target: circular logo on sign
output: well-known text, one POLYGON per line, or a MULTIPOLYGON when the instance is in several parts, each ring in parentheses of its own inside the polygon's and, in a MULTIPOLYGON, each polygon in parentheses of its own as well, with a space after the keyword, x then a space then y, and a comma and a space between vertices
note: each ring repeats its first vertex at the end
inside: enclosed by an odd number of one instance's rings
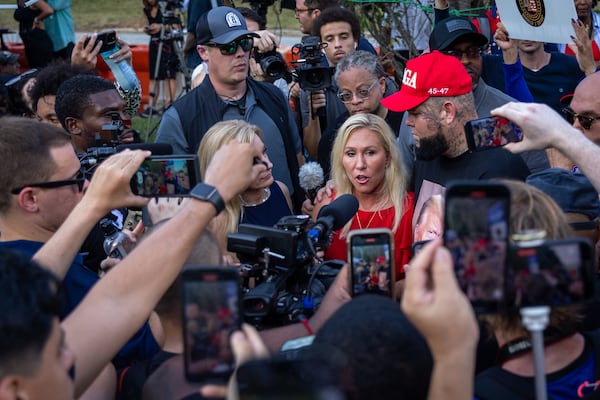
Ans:
POLYGON ((545 19, 545 8, 543 0, 516 0, 516 3, 519 10, 523 19, 531 26, 538 27, 542 25, 545 19))

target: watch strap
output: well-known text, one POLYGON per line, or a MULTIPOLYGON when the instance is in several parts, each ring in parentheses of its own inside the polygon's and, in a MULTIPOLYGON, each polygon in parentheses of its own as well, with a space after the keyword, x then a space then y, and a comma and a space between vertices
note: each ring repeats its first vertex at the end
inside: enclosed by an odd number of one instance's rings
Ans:
POLYGON ((217 215, 225 208, 225 203, 223 199, 216 188, 216 187, 209 185, 205 183, 198 183, 193 189, 190 193, 191 196, 202 201, 206 201, 210 203, 215 207, 217 215))

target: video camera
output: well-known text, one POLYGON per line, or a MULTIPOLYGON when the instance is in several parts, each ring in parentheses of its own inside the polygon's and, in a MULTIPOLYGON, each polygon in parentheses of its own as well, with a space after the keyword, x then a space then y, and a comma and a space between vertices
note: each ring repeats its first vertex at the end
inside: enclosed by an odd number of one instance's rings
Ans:
POLYGON ((284 77, 287 71, 287 66, 285 61, 282 55, 274 48, 267 52, 261 53, 255 48, 253 52, 253 56, 257 63, 259 63, 263 71, 269 79, 275 80, 284 77))
POLYGON ((332 77, 334 69, 328 66, 323 66, 322 61, 325 57, 321 50, 326 47, 326 43, 320 42, 318 36, 303 36, 300 44, 295 44, 292 48, 292 53, 300 57, 292 63, 295 64, 297 77, 296 78, 301 88, 308 91, 315 91, 327 88, 332 85, 332 77))
POLYGON ((311 316, 318 308, 328 288, 333 282, 343 263, 338 261, 322 262, 317 255, 317 251, 326 249, 330 243, 333 231, 341 228, 351 219, 358 209, 358 202, 353 195, 342 195, 329 205, 322 208, 315 222, 305 215, 283 217, 274 228, 247 224, 241 224, 237 233, 228 235, 228 250, 236 253, 243 264, 241 268, 243 297, 241 302, 243 315, 247 322, 251 323, 260 329, 288 324, 311 316))

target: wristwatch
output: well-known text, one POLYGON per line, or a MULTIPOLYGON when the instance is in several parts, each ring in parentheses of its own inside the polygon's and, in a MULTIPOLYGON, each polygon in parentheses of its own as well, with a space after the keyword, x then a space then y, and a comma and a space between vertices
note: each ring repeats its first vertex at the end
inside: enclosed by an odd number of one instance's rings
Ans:
POLYGON ((208 202, 212 204, 215 208, 217 212, 217 216, 225 207, 225 204, 221 196, 218 192, 216 188, 212 186, 205 183, 198 183, 190 192, 190 196, 199 200, 208 202))

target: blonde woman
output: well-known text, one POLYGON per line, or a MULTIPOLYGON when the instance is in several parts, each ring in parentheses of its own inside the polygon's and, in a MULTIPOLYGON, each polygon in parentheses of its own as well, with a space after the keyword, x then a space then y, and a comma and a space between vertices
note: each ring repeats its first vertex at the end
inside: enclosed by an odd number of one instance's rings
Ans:
POLYGON ((333 145, 331 156, 331 176, 336 190, 331 198, 324 195, 322 202, 318 202, 312 212, 312 218, 316 217, 321 207, 331 202, 336 196, 349 193, 355 196, 359 203, 359 210, 350 222, 340 230, 335 232, 332 242, 325 254, 326 259, 347 260, 346 238, 349 230, 387 227, 394 232, 396 279, 402 279, 404 275, 403 266, 409 261, 412 236, 413 193, 407 193, 408 176, 394 136, 384 119, 374 114, 354 114, 340 127, 333 145))
POLYGON ((272 226, 282 217, 291 214, 291 200, 288 188, 281 182, 274 180, 272 173, 273 165, 267 155, 260 128, 241 120, 231 120, 217 123, 208 130, 201 141, 198 152, 201 176, 205 173, 214 153, 225 144, 233 140, 243 143, 252 143, 263 155, 259 158, 255 159, 255 163, 262 163, 268 168, 249 187, 246 191, 226 204, 225 210, 214 219, 211 228, 219 240, 224 255, 227 249, 227 235, 237 231, 239 223, 248 223, 266 226, 272 226))

